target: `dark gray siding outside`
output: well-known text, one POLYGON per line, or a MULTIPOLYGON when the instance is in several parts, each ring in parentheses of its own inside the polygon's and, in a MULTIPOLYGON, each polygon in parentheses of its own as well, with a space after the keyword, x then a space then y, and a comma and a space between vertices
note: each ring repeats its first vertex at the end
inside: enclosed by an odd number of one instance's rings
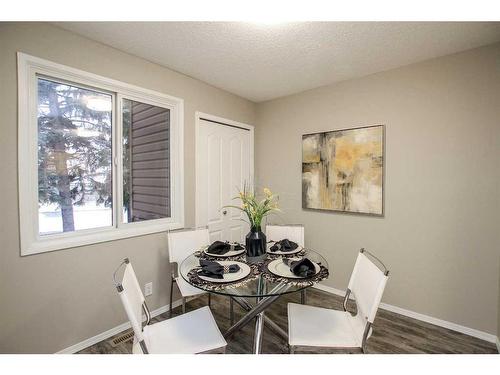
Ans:
POLYGON ((132 221, 170 217, 170 159, 169 155, 170 121, 170 110, 137 102, 133 102, 132 107, 131 135, 131 172, 132 176, 131 213, 132 221))

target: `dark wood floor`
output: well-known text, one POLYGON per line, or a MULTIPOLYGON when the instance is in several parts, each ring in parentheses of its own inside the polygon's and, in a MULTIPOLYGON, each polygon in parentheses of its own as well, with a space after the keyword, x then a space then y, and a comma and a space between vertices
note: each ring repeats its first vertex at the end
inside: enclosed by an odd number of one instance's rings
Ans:
MULTIPOLYGON (((379 309, 374 325, 374 332, 367 342, 367 353, 497 353, 496 345, 470 336, 384 310, 379 309)), ((226 353, 235 354, 252 353, 254 323, 251 322, 229 339, 226 353)), ((267 310, 266 314, 287 331, 287 302, 299 302, 299 295, 296 293, 283 296, 267 310)), ((308 299, 307 304, 341 310, 342 298, 311 288, 307 292, 308 299)), ((229 328, 229 310, 227 297, 212 296, 212 311, 222 333, 229 328)), ((127 341, 116 346, 110 345, 115 336, 83 350, 78 353, 110 353, 115 354, 131 352, 131 342, 127 341)), ((263 339, 262 352, 272 354, 288 353, 287 343, 265 328, 263 339)), ((208 299, 204 296, 187 302, 188 310, 197 308, 206 305, 208 299)), ((243 311, 235 303, 235 316, 236 320, 243 315, 243 311)), ((160 321, 168 318, 168 314, 163 314, 153 319, 153 321, 160 321)), ((182 313, 179 307, 173 310, 175 315, 182 313)), ((324 353, 329 351, 318 350, 317 353, 324 353)))

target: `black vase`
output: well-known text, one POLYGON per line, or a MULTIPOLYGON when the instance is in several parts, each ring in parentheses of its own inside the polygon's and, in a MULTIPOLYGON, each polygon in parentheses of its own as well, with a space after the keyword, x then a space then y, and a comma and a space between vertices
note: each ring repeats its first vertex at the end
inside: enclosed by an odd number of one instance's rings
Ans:
POLYGON ((248 263, 257 263, 263 261, 267 257, 266 248, 266 235, 262 232, 260 227, 252 227, 250 232, 246 235, 246 258, 248 263))

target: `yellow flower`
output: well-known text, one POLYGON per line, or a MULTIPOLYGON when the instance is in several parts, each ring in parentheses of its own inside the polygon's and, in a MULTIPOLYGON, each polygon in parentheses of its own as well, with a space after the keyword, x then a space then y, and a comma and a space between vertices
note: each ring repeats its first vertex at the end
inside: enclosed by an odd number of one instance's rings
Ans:
POLYGON ((263 191, 266 196, 269 197, 273 194, 272 193, 268 188, 264 188, 263 191))

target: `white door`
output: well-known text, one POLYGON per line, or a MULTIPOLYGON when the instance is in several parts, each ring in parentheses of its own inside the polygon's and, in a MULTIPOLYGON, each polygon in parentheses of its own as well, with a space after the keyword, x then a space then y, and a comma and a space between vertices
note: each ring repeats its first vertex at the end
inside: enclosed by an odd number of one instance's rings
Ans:
POLYGON ((239 210, 231 208, 222 208, 226 205, 240 205, 241 201, 231 199, 238 195, 238 191, 243 188, 245 183, 252 184, 253 166, 253 128, 246 128, 223 124, 219 122, 207 120, 207 116, 200 116, 197 140, 196 159, 197 166, 196 179, 196 213, 198 226, 208 226, 211 241, 219 240, 224 241, 243 241, 250 227, 241 219, 245 218, 239 210))

